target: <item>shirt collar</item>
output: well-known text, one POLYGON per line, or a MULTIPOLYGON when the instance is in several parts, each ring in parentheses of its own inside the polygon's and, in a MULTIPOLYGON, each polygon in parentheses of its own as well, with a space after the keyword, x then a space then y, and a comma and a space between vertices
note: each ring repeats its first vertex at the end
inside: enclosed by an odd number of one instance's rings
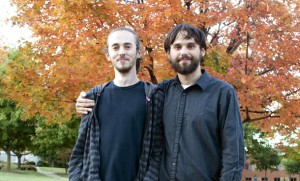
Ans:
MULTIPOLYGON (((211 81, 211 76, 203 69, 201 69, 201 73, 202 73, 201 77, 196 81, 196 85, 198 85, 201 89, 205 91, 206 89, 209 85, 210 79, 211 81)), ((178 84, 181 84, 179 79, 177 74, 176 78, 175 78, 178 84)))

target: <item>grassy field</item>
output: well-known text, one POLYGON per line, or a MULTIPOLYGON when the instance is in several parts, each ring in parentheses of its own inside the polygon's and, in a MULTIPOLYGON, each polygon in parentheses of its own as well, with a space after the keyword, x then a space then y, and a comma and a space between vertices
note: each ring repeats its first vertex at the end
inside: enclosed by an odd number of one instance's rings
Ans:
POLYGON ((65 174, 65 169, 63 168, 58 168, 44 167, 40 167, 43 171, 52 172, 64 178, 60 179, 54 178, 38 173, 34 171, 28 171, 18 170, 13 166, 12 170, 10 171, 5 170, 7 169, 1 169, 0 172, 0 181, 59 181, 59 180, 63 181, 67 181, 67 174, 65 174))
POLYGON ((57 175, 61 176, 62 177, 68 178, 68 174, 67 176, 65 168, 48 167, 39 167, 41 170, 54 173, 57 175))

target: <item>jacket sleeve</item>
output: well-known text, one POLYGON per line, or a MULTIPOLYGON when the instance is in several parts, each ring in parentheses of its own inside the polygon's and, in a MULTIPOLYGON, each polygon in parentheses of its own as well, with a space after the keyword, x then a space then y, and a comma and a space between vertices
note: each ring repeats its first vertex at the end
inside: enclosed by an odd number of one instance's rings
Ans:
MULTIPOLYGON (((88 149, 89 144, 88 142, 90 122, 89 121, 91 114, 92 113, 87 114, 83 114, 81 121, 78 135, 77 140, 73 148, 70 159, 69 163, 69 167, 68 171, 69 181, 81 181, 82 179, 82 175, 84 175, 83 170, 84 164, 83 166, 84 158, 86 161, 86 158, 83 157, 88 155, 85 154, 85 152, 88 152, 89 147, 88 149)), ((95 95, 99 88, 99 86, 97 86, 87 92, 87 98, 91 99, 95 99, 95 95)))
POLYGON ((69 177, 69 181, 82 181, 81 176, 83 168, 83 161, 84 151, 86 143, 86 138, 88 130, 88 115, 83 115, 80 125, 80 127, 77 140, 73 149, 72 152, 69 163, 69 168, 68 173, 69 177))
POLYGON ((233 88, 228 91, 227 96, 224 96, 222 101, 227 103, 220 107, 220 116, 222 124, 221 134, 222 144, 222 168, 221 172, 220 181, 240 181, 242 173, 244 167, 245 159, 244 140, 242 123, 241 119, 239 106, 237 96, 233 88))
POLYGON ((159 175, 160 165, 163 147, 163 129, 162 116, 164 104, 164 93, 159 90, 154 94, 153 99, 153 116, 154 129, 153 132, 153 142, 152 149, 149 160, 149 167, 147 168, 145 176, 143 180, 146 181, 154 181, 158 180, 159 175))

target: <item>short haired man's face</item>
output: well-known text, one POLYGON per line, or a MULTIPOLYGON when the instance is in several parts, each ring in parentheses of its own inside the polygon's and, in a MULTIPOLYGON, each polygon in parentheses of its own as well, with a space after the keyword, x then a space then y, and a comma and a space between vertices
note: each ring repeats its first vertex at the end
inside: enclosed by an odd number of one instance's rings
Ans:
POLYGON ((176 72, 184 75, 189 74, 195 71, 200 64, 201 60, 205 53, 205 49, 200 49, 200 46, 195 42, 194 38, 186 39, 186 36, 187 32, 185 31, 180 31, 177 35, 173 43, 171 44, 169 53, 167 51, 169 61, 172 67, 176 72))
POLYGON ((130 71, 132 68, 136 69, 136 62, 137 58, 140 58, 140 53, 137 49, 136 44, 136 40, 135 35, 130 32, 120 30, 122 31, 116 31, 110 34, 107 41, 108 51, 106 55, 107 59, 112 62, 113 65, 115 69, 122 73, 126 73, 130 71))

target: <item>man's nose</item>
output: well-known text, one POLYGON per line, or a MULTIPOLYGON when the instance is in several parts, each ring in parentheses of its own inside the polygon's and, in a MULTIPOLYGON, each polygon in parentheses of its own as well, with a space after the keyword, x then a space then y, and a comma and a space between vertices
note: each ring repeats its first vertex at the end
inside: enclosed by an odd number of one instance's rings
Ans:
POLYGON ((185 46, 183 46, 180 51, 180 52, 182 56, 186 56, 188 53, 189 49, 185 46))
POLYGON ((124 47, 120 47, 119 51, 119 55, 122 56, 124 56, 126 52, 126 51, 124 47))

